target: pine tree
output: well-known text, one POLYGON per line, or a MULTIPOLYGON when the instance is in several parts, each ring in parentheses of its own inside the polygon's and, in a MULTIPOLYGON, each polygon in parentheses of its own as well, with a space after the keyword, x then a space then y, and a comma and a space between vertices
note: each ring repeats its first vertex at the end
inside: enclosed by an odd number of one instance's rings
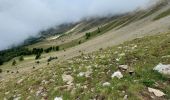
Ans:
POLYGON ((3 61, 0 57, 0 65, 3 65, 3 61))
POLYGON ((0 73, 2 73, 2 69, 0 69, 0 73))
POLYGON ((56 51, 59 51, 59 46, 56 46, 56 51))
POLYGON ((102 32, 101 31, 99 27, 98 28, 98 33, 102 32))

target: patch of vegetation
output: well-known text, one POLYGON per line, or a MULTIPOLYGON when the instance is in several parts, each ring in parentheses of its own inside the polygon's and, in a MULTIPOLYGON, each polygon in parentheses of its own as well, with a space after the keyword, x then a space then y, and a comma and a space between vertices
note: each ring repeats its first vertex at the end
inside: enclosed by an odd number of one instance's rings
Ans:
POLYGON ((12 64, 14 67, 17 63, 16 60, 13 60, 12 64))
POLYGON ((24 57, 22 56, 20 56, 19 59, 19 61, 24 61, 24 57))
POLYGON ((129 41, 114 47, 111 47, 104 50, 104 49, 88 54, 79 56, 62 62, 58 62, 50 66, 43 68, 37 70, 28 75, 20 77, 15 78, 3 83, 4 82, 0 83, 0 99, 3 99, 5 97, 8 99, 16 95, 24 99, 29 98, 34 100, 45 99, 53 100, 56 96, 61 97, 65 100, 73 100, 77 99, 84 100, 92 99, 121 100, 127 95, 129 100, 137 100, 150 99, 150 97, 154 95, 148 91, 147 87, 158 89, 164 92, 167 95, 158 99, 165 100, 170 99, 170 94, 169 77, 152 70, 158 63, 169 64, 170 58, 166 55, 170 55, 170 33, 164 34, 135 39, 133 41, 129 41), (63 74, 69 75, 73 77, 73 81, 68 89, 68 82, 64 82, 63 78, 63 74), (118 71, 119 69, 122 73, 124 77, 120 79, 111 77, 114 72, 118 71), (128 70, 124 71, 120 70, 118 66, 123 64, 129 66, 128 70), (25 80, 20 84, 16 84, 21 78, 25 80), (102 84, 106 82, 110 83, 107 87, 102 84), (131 70, 135 71, 133 75, 129 74, 131 70), (167 56, 166 58, 163 56, 167 56))
POLYGON ((0 69, 0 73, 2 73, 2 69, 0 69))
POLYGON ((91 33, 86 33, 86 39, 89 39, 91 35, 91 33))
POLYGON ((32 51, 28 50, 30 49, 24 48, 18 47, 20 48, 14 48, 6 50, 0 51, 0 65, 1 65, 5 62, 7 62, 16 57, 24 55, 32 55, 32 51))
POLYGON ((170 15, 170 9, 169 9, 165 11, 160 14, 154 18, 154 20, 158 20, 162 18, 170 15))
POLYGON ((47 61, 48 62, 52 62, 50 61, 55 60, 59 58, 57 57, 49 57, 47 61))
POLYGON ((154 85, 156 83, 152 80, 143 80, 143 84, 148 87, 150 87, 154 85))
POLYGON ((41 53, 38 53, 35 58, 35 60, 40 59, 41 55, 41 53))
POLYGON ((34 48, 31 50, 27 48, 21 47, 16 48, 12 48, 7 50, 0 51, 0 65, 3 65, 4 63, 9 61, 16 57, 19 57, 19 61, 23 61, 24 60, 24 56, 32 55, 36 55, 36 58, 34 59, 39 59, 42 53, 45 53, 43 52, 48 53, 54 51, 59 51, 60 47, 59 49, 59 46, 52 46, 54 47, 45 48, 47 49, 39 48, 34 48))

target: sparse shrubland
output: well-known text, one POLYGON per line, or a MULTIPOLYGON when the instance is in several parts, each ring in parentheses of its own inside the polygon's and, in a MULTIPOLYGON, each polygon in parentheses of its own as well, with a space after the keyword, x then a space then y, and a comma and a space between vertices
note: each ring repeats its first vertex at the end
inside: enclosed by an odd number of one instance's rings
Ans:
POLYGON ((78 99, 82 100, 95 99, 118 100, 122 100, 123 98, 127 98, 130 100, 140 100, 156 98, 155 99, 165 100, 170 99, 170 93, 169 76, 164 75, 152 70, 158 63, 168 64, 170 63, 170 59, 168 55, 170 55, 170 33, 165 34, 140 38, 122 44, 111 48, 103 49, 89 54, 85 54, 62 62, 57 62, 47 67, 39 69, 33 72, 29 75, 24 76, 9 80, 8 82, 0 82, 0 99, 14 99, 18 97, 22 99, 34 99, 38 100, 42 98, 52 100, 56 97, 61 97, 65 100, 73 100, 78 99), (148 92, 148 87, 159 89, 167 95, 161 97, 157 97, 152 93, 148 92), (112 74, 119 70, 122 74, 124 78, 113 78, 112 74), (128 67, 123 70, 118 67, 121 65, 127 65, 128 67), (133 74, 130 73, 133 72, 133 74))

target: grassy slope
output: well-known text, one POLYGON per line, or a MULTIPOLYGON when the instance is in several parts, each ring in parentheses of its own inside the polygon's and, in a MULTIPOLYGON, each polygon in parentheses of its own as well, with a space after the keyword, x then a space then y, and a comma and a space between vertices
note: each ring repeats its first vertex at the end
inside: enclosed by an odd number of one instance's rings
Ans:
POLYGON ((94 98, 97 96, 100 98, 105 98, 110 100, 114 99, 115 100, 123 99, 124 95, 128 95, 130 100, 145 99, 151 99, 150 94, 147 90, 147 87, 151 87, 156 88, 162 91, 167 94, 164 98, 160 99, 165 99, 170 98, 170 88, 168 76, 162 75, 152 70, 154 66, 161 62, 161 63, 168 64, 170 60, 167 55, 170 55, 170 33, 155 36, 145 37, 140 39, 136 39, 132 41, 126 42, 118 46, 95 52, 87 55, 83 55, 63 62, 56 62, 56 64, 48 66, 48 67, 37 70, 30 75, 26 75, 21 77, 17 79, 12 79, 5 83, 0 83, 0 100, 4 97, 8 98, 9 100, 13 98, 14 95, 19 95, 24 100, 28 97, 32 100, 33 99, 37 100, 43 98, 42 96, 35 96, 38 88, 43 87, 43 93, 47 95, 45 97, 51 100, 57 96, 63 96, 64 100, 69 100, 79 98, 82 100, 86 100, 90 98, 94 98), (136 72, 134 76, 129 76, 128 72, 124 72, 124 78, 120 79, 111 79, 111 74, 118 70, 117 66, 122 64, 126 64, 130 66, 130 69, 132 69, 136 72), (74 91, 67 91, 64 89, 55 89, 56 87, 65 85, 61 77, 64 72, 70 74, 74 79, 74 83, 75 93, 71 94, 74 91), (83 72, 89 70, 89 68, 93 70, 90 78, 83 77, 77 77, 78 73, 83 72), (104 87, 101 85, 105 82, 110 82, 112 86, 104 87), (25 79, 22 83, 17 85, 16 82, 21 79, 25 79), (49 82, 48 84, 43 84, 42 81, 45 80, 49 82), (115 59, 121 59, 118 61, 115 59))
POLYGON ((170 9, 169 9, 165 11, 160 14, 154 18, 154 20, 158 20, 162 18, 170 15, 170 9))

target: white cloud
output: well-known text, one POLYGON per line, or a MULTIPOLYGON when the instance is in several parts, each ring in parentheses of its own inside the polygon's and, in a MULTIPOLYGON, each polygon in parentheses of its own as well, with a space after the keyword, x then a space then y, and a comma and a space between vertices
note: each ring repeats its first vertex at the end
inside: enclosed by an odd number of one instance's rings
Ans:
POLYGON ((115 14, 128 12, 140 7, 146 7, 151 0, 0 0, 0 49, 4 49, 13 44, 17 44, 21 42, 30 36, 35 35, 41 30, 46 29, 53 26, 68 22, 76 22, 82 19, 83 18, 97 16, 101 17, 106 16, 110 14, 114 15, 115 14))

